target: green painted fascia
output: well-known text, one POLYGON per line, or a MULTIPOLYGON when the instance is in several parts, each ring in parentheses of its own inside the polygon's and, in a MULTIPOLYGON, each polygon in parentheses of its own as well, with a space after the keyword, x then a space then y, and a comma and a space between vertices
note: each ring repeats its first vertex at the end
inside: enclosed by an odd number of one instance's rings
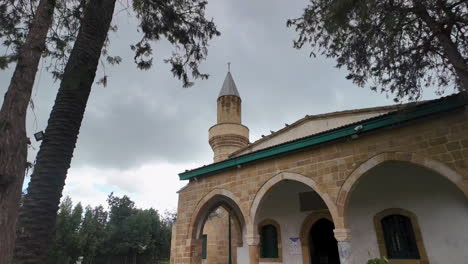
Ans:
POLYGON ((370 131, 430 115, 451 110, 468 104, 468 99, 464 94, 438 100, 408 109, 404 109, 393 113, 387 114, 381 117, 356 123, 337 129, 282 144, 216 163, 181 173, 179 175, 180 180, 184 180, 208 174, 247 163, 267 158, 313 146, 327 142, 361 133, 370 131), (354 130, 358 125, 363 127, 358 131, 354 130))

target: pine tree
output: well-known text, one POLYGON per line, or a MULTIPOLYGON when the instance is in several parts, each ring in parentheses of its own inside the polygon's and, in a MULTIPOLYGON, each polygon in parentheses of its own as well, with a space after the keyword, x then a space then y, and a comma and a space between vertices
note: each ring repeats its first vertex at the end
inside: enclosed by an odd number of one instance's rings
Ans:
POLYGON ((463 0, 383 0, 379 1, 337 0, 311 0, 301 17, 289 20, 286 25, 294 28, 300 34, 294 45, 297 49, 309 44, 315 48, 311 55, 317 51, 327 57, 336 59, 338 67, 344 67, 350 72, 347 77, 359 86, 369 86, 372 90, 395 93, 396 100, 404 98, 418 99, 423 89, 436 84, 441 92, 448 86, 456 87, 460 91, 468 91, 468 18, 468 2, 463 0))
MULTIPOLYGON (((16 57, 4 57, 0 59, 0 69, 5 68, 8 63, 16 59, 16 67, 0 111, 0 213, 0 242, 0 264, 7 264, 11 262, 15 238, 16 221, 22 187, 27 166, 27 151, 28 139, 26 133, 26 113, 40 58, 44 49, 47 33, 52 22, 55 0, 41 0, 38 5, 34 19, 25 41, 20 47, 16 57)), ((15 29, 16 24, 20 22, 14 2, 8 1, 0 4, 0 38, 9 33, 18 38, 18 33, 15 29)))

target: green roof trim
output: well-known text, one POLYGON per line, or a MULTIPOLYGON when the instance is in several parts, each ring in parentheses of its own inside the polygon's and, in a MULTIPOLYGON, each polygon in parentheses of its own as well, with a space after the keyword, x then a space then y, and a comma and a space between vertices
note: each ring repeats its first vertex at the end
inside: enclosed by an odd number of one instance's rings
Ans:
POLYGON ((382 128, 434 114, 452 110, 463 106, 468 105, 468 97, 463 94, 459 94, 443 98, 393 112, 374 118, 347 125, 342 127, 281 144, 216 163, 180 173, 179 176, 180 180, 186 180, 208 174, 211 174, 226 169, 267 158, 317 145, 334 140, 382 128))

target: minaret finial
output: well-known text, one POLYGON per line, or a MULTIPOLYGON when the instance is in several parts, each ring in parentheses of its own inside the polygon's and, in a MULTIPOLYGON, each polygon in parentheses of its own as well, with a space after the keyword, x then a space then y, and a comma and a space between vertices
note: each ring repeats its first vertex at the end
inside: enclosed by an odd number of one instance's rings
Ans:
POLYGON ((228 72, 230 72, 230 70, 231 62, 229 62, 227 63, 228 67, 228 72))

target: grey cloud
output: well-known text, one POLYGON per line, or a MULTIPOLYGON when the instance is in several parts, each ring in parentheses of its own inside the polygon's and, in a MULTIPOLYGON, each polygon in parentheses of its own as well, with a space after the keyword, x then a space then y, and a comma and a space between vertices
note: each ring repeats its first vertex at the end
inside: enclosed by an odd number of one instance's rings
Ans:
MULTIPOLYGON (((261 0, 251 1, 214 0, 209 2, 208 15, 213 17, 223 35, 211 41, 208 59, 200 68, 211 75, 209 80, 196 82, 194 87, 187 89, 181 88, 181 82, 173 78, 169 66, 161 62, 170 55, 174 49, 165 41, 155 44, 156 63, 150 71, 142 72, 135 69, 129 45, 140 37, 135 31, 135 19, 118 15, 119 31, 111 36, 111 54, 123 56, 123 63, 114 67, 105 67, 110 79, 106 89, 95 85, 92 92, 78 142, 72 166, 76 167, 87 166, 124 169, 138 166, 148 162, 160 160, 172 163, 195 162, 210 163, 212 156, 207 140, 207 130, 216 121, 216 97, 226 74, 228 61, 232 62, 232 73, 243 100, 243 121, 256 137, 282 127, 284 123, 290 123, 308 114, 315 114, 346 109, 391 104, 391 100, 366 89, 359 89, 344 78, 347 72, 334 68, 335 62, 321 57, 309 58, 309 50, 294 50, 291 42, 296 36, 294 30, 286 28, 286 18, 298 17, 308 1, 261 0)), ((54 84, 44 72, 35 99, 38 129, 44 129, 54 99, 58 84, 54 84)), ((0 72, 0 92, 5 91, 11 72, 0 72)), ((29 121, 29 135, 35 132, 33 118, 30 114, 29 121)), ((102 76, 102 70, 97 76, 102 76)))

